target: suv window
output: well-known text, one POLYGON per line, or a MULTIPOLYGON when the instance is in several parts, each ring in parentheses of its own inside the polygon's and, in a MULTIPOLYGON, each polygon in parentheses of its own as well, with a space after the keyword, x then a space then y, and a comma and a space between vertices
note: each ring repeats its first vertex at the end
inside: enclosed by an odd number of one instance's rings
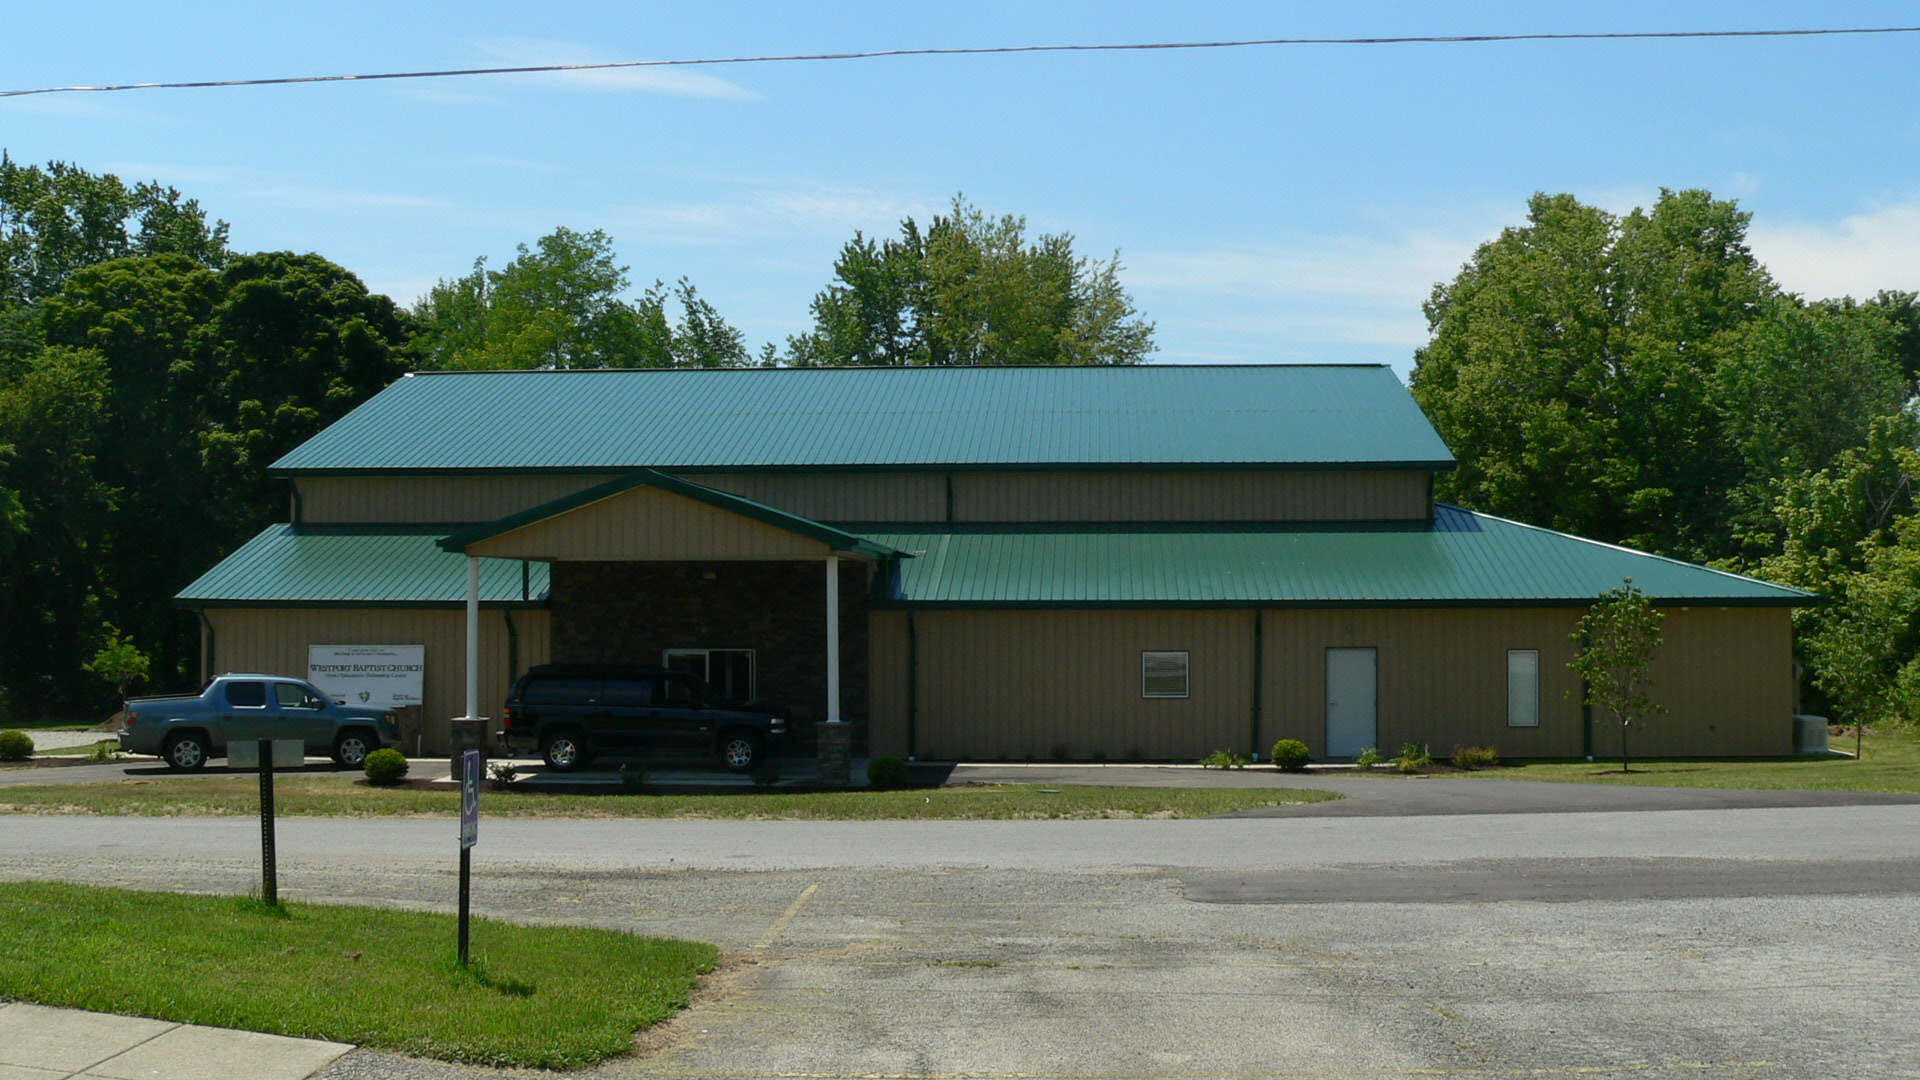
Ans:
POLYGON ((256 708, 264 708, 266 704, 266 684, 261 682, 230 682, 226 685, 225 694, 228 704, 233 707, 256 708))
POLYGON ((597 681, 582 679, 537 679, 528 683, 523 692, 523 701, 528 704, 544 704, 573 705, 586 704, 596 700, 597 681))
POLYGON ((323 701, 306 688, 298 684, 290 683, 274 683, 274 691, 277 704, 283 709, 316 710, 323 708, 323 701))
POLYGON ((602 684, 599 704, 611 706, 646 706, 652 703, 652 680, 608 680, 602 684))
POLYGON ((661 701, 668 704, 686 704, 697 705, 704 703, 704 695, 699 692, 694 681, 689 679, 670 676, 661 679, 662 687, 661 701))

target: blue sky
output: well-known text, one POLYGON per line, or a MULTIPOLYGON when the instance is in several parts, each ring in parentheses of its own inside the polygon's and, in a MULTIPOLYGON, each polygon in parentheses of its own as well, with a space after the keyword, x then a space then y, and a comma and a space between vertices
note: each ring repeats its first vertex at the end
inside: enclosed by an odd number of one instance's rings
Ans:
MULTIPOLYGON (((1419 301, 1540 190, 1563 191, 1620 211, 1649 201, 1660 187, 1706 187, 1754 211, 1753 248, 1787 287, 1814 297, 1920 285, 1920 33, 1874 38, 1305 47, 1150 53, 924 58, 285 87, 155 91, 0 100, 0 144, 20 161, 60 160, 174 184, 230 223, 236 248, 317 250, 404 302, 487 254, 496 264, 557 225, 608 230, 637 283, 688 276, 754 344, 801 330, 837 251, 856 229, 890 233, 903 215, 929 216, 961 191, 987 211, 1025 214, 1034 230, 1072 232, 1087 254, 1120 253, 1129 287, 1157 328, 1162 362, 1381 361, 1405 371, 1425 332, 1419 301)), ((2 87, 916 47, 1271 37, 1920 25, 1920 3, 1613 3, 931 4, 555 3, 101 4, 12 0, 0 44, 2 87)))

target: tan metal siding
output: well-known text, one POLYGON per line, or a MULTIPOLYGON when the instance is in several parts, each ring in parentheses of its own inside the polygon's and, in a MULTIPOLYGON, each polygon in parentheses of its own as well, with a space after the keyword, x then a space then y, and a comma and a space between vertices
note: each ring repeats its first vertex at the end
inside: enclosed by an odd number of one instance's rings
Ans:
POLYGON ((1300 738, 1317 758, 1325 754, 1325 649, 1336 647, 1376 647, 1378 748, 1389 758, 1408 741, 1429 744, 1436 755, 1450 754, 1454 745, 1495 745, 1507 757, 1561 757, 1581 754, 1583 734, 1576 680, 1565 666, 1574 654, 1569 636, 1579 615, 1574 609, 1332 610, 1281 610, 1265 612, 1263 754, 1278 738, 1300 738), (1540 650, 1540 727, 1507 727, 1506 654, 1509 649, 1540 650))
POLYGON ((304 477, 296 479, 302 523, 469 524, 494 521, 614 479, 614 475, 557 475, 454 475, 423 477, 304 477))
POLYGON ((904 757, 908 754, 909 660, 908 615, 900 611, 875 611, 869 615, 869 753, 874 756, 904 757))
POLYGON ((638 487, 470 545, 470 555, 538 560, 684 560, 819 558, 829 553, 827 544, 656 487, 638 487))
MULTIPOLYGON (((249 671, 306 678, 310 644, 400 644, 425 646, 423 744, 403 747, 407 755, 447 753, 450 719, 465 711, 465 613, 456 609, 210 609, 207 614, 214 627, 213 671, 249 671)), ((509 644, 502 610, 487 609, 481 615, 481 702, 484 713, 496 715, 517 673, 549 659, 550 621, 546 611, 518 610, 513 612, 518 641, 518 671, 509 669, 509 644)))
POLYGON ((1072 757, 1194 758, 1216 748, 1243 747, 1249 735, 1253 621, 1249 611, 916 611, 919 645, 919 750, 928 758, 1048 758, 1063 743, 1072 757), (1141 652, 1152 650, 1189 651, 1191 696, 1186 699, 1146 699, 1141 696, 1141 652))
POLYGON ((935 473, 857 473, 849 474, 687 474, 684 479, 744 497, 812 520, 851 522, 936 522, 945 520, 945 477, 935 473))
POLYGON ((1127 521, 1423 520, 1428 516, 1427 475, 1423 472, 1076 472, 955 474, 954 507, 955 520, 984 522, 1127 521))
MULTIPOLYGON (((1666 609, 1661 644, 1654 657, 1652 697, 1669 710, 1634 728, 1628 746, 1634 755, 1675 756, 1790 755, 1792 751, 1793 666, 1790 617, 1787 609, 1691 609, 1666 609)), ((1596 713, 1596 753, 1603 757, 1618 754, 1618 725, 1596 713)))

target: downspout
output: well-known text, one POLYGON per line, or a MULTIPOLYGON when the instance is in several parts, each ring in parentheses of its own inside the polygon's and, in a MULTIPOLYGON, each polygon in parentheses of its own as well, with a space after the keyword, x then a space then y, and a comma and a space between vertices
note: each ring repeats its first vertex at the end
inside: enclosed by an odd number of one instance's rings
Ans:
MULTIPOLYGON (((1583 752, 1586 761, 1591 762, 1595 760, 1594 749, 1594 737, 1592 707, 1590 699, 1590 686, 1584 675, 1580 682, 1580 694, 1582 710, 1583 734, 1583 752)), ((1583 631, 1581 635, 1581 651, 1584 653, 1589 643, 1587 636, 1583 631)))
POLYGON ((909 761, 914 760, 917 753, 917 680, 918 660, 917 627, 913 610, 909 607, 907 611, 909 653, 907 677, 908 700, 907 705, 907 756, 909 761))
POLYGON ((303 519, 303 504, 297 480, 292 482, 290 483, 291 495, 291 523, 296 526, 301 524, 303 519))
POLYGON ((201 665, 203 682, 211 679, 215 668, 215 630, 206 613, 206 608, 203 606, 195 609, 203 628, 201 665))
POLYGON ((517 680, 520 674, 518 662, 518 646, 517 631, 511 608, 503 607, 502 612, 508 647, 509 671, 509 687, 517 680))
POLYGON ((1251 734, 1252 747, 1251 760, 1257 763, 1260 759, 1262 718, 1263 612, 1256 607, 1253 625, 1253 660, 1252 683, 1251 734))
POLYGON ((945 477, 945 513, 946 523, 951 524, 955 521, 954 512, 955 503, 954 480, 953 474, 949 473, 945 477))

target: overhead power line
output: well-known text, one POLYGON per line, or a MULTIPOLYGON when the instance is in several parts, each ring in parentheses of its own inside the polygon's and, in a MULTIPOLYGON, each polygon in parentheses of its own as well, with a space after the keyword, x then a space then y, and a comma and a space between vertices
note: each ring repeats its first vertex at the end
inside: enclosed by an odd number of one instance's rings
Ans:
POLYGON ((1151 51, 1326 45, 1461 44, 1533 41, 1602 41, 1668 39, 1747 38, 1906 34, 1920 32, 1920 26, 1765 30, 1667 31, 1603 33, 1555 33, 1345 38, 1279 38, 1218 41, 898 49, 877 51, 633 61, 245 79, 64 86, 0 91, 0 98, 58 93, 255 86, 603 70, 611 69, 854 60, 894 57, 959 56, 1035 53, 1151 51))

